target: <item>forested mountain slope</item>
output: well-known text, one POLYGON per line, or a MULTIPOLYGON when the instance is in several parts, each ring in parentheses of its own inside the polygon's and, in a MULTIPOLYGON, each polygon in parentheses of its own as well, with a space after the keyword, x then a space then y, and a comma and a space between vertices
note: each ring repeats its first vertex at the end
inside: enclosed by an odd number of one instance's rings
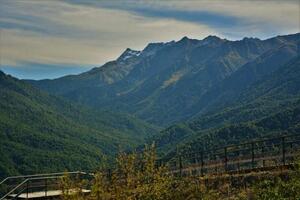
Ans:
POLYGON ((265 75, 270 74, 280 66, 299 54, 300 33, 291 35, 279 36, 265 40, 254 38, 247 38, 237 41, 231 41, 214 36, 210 36, 202 40, 190 39, 186 37, 177 42, 173 41, 166 43, 150 43, 141 52, 128 49, 117 59, 82 74, 63 77, 52 80, 28 81, 32 84, 51 93, 61 95, 73 101, 96 107, 107 108, 132 114, 151 123, 164 126, 196 116, 218 109, 233 100, 245 89, 265 75))
POLYGON ((97 111, 71 103, 59 97, 53 96, 34 88, 30 85, 5 74, 0 71, 0 177, 22 173, 23 174, 46 172, 54 172, 66 170, 93 169, 99 165, 100 160, 112 156, 121 149, 126 149, 137 145, 143 143, 145 138, 157 131, 157 129, 147 123, 125 114, 117 114, 105 111, 97 111))
POLYGON ((147 138, 149 142, 155 141, 161 153, 175 152, 176 146, 188 147, 190 143, 197 141, 205 148, 209 146, 220 145, 246 139, 258 137, 268 134, 275 134, 289 130, 293 132, 298 126, 298 110, 300 94, 300 33, 291 35, 279 36, 265 40, 254 38, 247 38, 237 41, 231 41, 214 36, 210 36, 202 40, 190 39, 186 37, 177 42, 173 41, 166 43, 151 43, 142 51, 127 49, 117 60, 107 63, 103 66, 78 75, 68 76, 52 80, 28 81, 33 85, 55 94, 61 95, 73 101, 78 102, 98 108, 101 107, 133 114, 142 119, 154 124, 166 127, 160 134, 147 138), (278 115, 282 115, 296 123, 281 129, 274 125, 274 130, 266 129, 266 125, 274 122, 263 123, 259 125, 263 120, 268 121, 278 115), (290 112, 296 114, 291 117, 290 112))
POLYGON ((273 135, 285 133, 296 133, 300 131, 300 115, 299 111, 300 101, 300 56, 298 56, 276 70, 272 73, 263 77, 254 83, 240 94, 236 101, 218 111, 212 112, 198 118, 171 126, 163 131, 154 139, 159 147, 161 152, 173 151, 177 145, 182 146, 186 146, 190 143, 198 141, 205 148, 213 146, 222 145, 233 143, 237 143, 242 140, 252 139, 267 135, 273 135))

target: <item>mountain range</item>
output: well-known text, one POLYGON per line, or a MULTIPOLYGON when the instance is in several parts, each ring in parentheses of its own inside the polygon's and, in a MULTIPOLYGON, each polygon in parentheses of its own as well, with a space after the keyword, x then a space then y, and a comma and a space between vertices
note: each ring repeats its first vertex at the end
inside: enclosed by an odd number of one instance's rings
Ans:
POLYGON ((291 35, 274 37, 266 40, 262 40, 255 38, 247 38, 237 41, 231 41, 213 36, 209 36, 202 40, 190 39, 185 37, 177 42, 173 41, 165 43, 150 43, 141 51, 126 49, 120 57, 99 67, 78 75, 67 76, 52 80, 28 81, 33 85, 56 95, 60 95, 73 101, 98 108, 107 108, 115 111, 129 113, 152 124, 163 127, 201 115, 211 110, 217 109, 239 95, 240 92, 265 75, 271 73, 285 63, 299 54, 300 33, 291 35))
POLYGON ((115 60, 77 75, 70 75, 50 80, 19 80, 0 72, 0 153, 0 176, 19 173, 37 173, 43 165, 43 171, 55 171, 63 169, 73 169, 96 168, 98 163, 104 160, 104 157, 111 158, 121 149, 133 149, 154 141, 161 156, 170 157, 177 151, 192 148, 206 149, 215 146, 230 144, 263 136, 300 132, 300 33, 264 39, 246 38, 236 41, 232 41, 214 36, 209 36, 202 40, 192 39, 184 37, 180 40, 163 43, 150 43, 142 51, 127 49, 115 60))

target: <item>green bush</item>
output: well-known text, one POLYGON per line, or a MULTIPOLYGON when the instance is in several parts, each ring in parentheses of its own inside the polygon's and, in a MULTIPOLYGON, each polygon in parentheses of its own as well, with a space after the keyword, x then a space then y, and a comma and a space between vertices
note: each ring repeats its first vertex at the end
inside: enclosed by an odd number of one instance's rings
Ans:
POLYGON ((85 183, 77 180, 73 181, 67 176, 62 179, 63 200, 81 200, 85 199, 92 200, 187 200, 216 200, 220 199, 239 200, 255 199, 260 200, 275 200, 279 199, 300 200, 300 174, 299 165, 296 165, 296 170, 285 177, 273 176, 267 178, 257 179, 254 184, 249 185, 245 188, 242 186, 233 186, 231 182, 231 176, 223 176, 216 179, 210 179, 210 176, 200 177, 185 176, 181 177, 175 176, 169 170, 168 166, 157 166, 155 150, 153 146, 146 148, 142 154, 132 153, 128 154, 124 153, 120 153, 116 160, 116 168, 107 175, 107 170, 101 170, 96 174, 92 183, 90 194, 85 195, 81 192, 84 187, 85 183), (204 180, 210 180, 209 183, 204 180))

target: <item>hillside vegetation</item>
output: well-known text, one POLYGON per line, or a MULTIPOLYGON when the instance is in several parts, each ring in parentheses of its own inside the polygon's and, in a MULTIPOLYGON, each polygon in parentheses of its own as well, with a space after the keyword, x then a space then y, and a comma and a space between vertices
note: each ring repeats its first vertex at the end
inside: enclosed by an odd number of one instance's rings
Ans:
POLYGON ((106 157, 110 158, 120 150, 141 149, 145 142, 150 143, 155 142, 160 156, 170 157, 177 151, 192 148, 203 149, 235 143, 268 135, 275 136, 286 133, 299 133, 300 77, 300 59, 299 55, 300 33, 262 40, 255 38, 247 38, 237 41, 231 41, 213 36, 209 36, 202 40, 196 40, 185 37, 176 42, 158 43, 150 43, 141 51, 126 49, 119 58, 81 74, 67 76, 52 80, 21 81, 1 73, 0 80, 0 128, 1 176, 20 173, 31 173, 78 169, 93 169, 106 157), (164 127, 158 134, 158 127, 164 127))
POLYGON ((202 40, 190 39, 185 37, 178 41, 173 41, 165 43, 150 43, 141 52, 128 49, 117 59, 79 75, 67 76, 52 80, 29 81, 34 85, 51 93, 61 95, 73 101, 96 107, 107 108, 132 114, 150 123, 165 127, 175 123, 205 114, 210 111, 219 110, 221 106, 236 99, 242 91, 263 77, 276 71, 279 67, 299 55, 300 33, 291 35, 279 36, 265 40, 254 38, 246 38, 236 41, 231 41, 213 36, 209 36, 202 40))
POLYGON ((212 112, 200 117, 184 122, 176 124, 162 131, 160 135, 155 136, 156 142, 161 152, 166 152, 175 151, 176 144, 186 148, 192 143, 197 143, 198 147, 204 149, 215 146, 238 143, 243 140, 252 139, 262 137, 267 135, 271 135, 299 133, 300 129, 300 57, 297 57, 279 68, 274 72, 265 76, 261 79, 253 84, 240 94, 237 100, 219 110, 212 112))
POLYGON ((91 190, 91 194, 85 194, 78 192, 72 195, 69 194, 69 189, 75 189, 80 192, 82 188, 88 187, 85 183, 72 179, 69 175, 62 178, 61 182, 63 193, 63 200, 118 200, 122 199, 145 200, 179 200, 188 199, 211 200, 220 200, 224 199, 241 200, 251 199, 262 200, 276 200, 289 199, 296 200, 300 198, 300 171, 299 164, 295 165, 295 172, 284 173, 274 176, 274 174, 260 175, 250 174, 251 180, 247 182, 246 177, 223 176, 218 179, 208 176, 201 177, 199 176, 176 176, 168 172, 168 166, 162 166, 159 167, 155 166, 155 152, 153 148, 148 148, 140 155, 135 153, 129 154, 120 154, 116 160, 118 164, 109 177, 103 170, 99 170, 92 182, 91 190))
POLYGON ((120 150, 126 150, 144 142, 145 137, 154 134, 157 130, 156 128, 131 116, 124 114, 117 114, 106 111, 97 111, 71 103, 59 97, 53 96, 34 88, 30 85, 5 74, 0 71, 0 163, 0 177, 11 175, 62 171, 66 170, 95 169, 100 161, 107 157, 113 156, 120 150))

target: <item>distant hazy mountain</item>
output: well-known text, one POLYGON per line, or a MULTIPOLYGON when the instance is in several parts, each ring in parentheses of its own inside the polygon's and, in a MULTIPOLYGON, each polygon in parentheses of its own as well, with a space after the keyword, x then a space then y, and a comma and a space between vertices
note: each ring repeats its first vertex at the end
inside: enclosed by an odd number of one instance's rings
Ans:
POLYGON ((157 131, 153 126, 127 115, 104 112, 97 111, 74 104, 59 97, 53 96, 39 90, 24 82, 4 74, 0 70, 0 178, 8 175, 25 174, 47 172, 54 172, 68 170, 92 169, 99 166, 100 160, 114 155, 121 149, 128 149, 144 143, 144 139, 157 131))
POLYGON ((210 36, 202 40, 190 39, 186 37, 176 42, 172 41, 167 43, 152 43, 148 45, 141 52, 128 49, 116 60, 78 75, 67 76, 52 80, 30 81, 30 83, 53 94, 58 94, 68 98, 73 101, 97 107, 106 108, 129 113, 154 124, 165 126, 175 122, 188 119, 221 108, 237 98, 241 92, 265 75, 270 74, 280 66, 299 54, 300 33, 292 35, 280 36, 265 40, 254 38, 245 38, 239 41, 231 41, 214 36, 210 36))

